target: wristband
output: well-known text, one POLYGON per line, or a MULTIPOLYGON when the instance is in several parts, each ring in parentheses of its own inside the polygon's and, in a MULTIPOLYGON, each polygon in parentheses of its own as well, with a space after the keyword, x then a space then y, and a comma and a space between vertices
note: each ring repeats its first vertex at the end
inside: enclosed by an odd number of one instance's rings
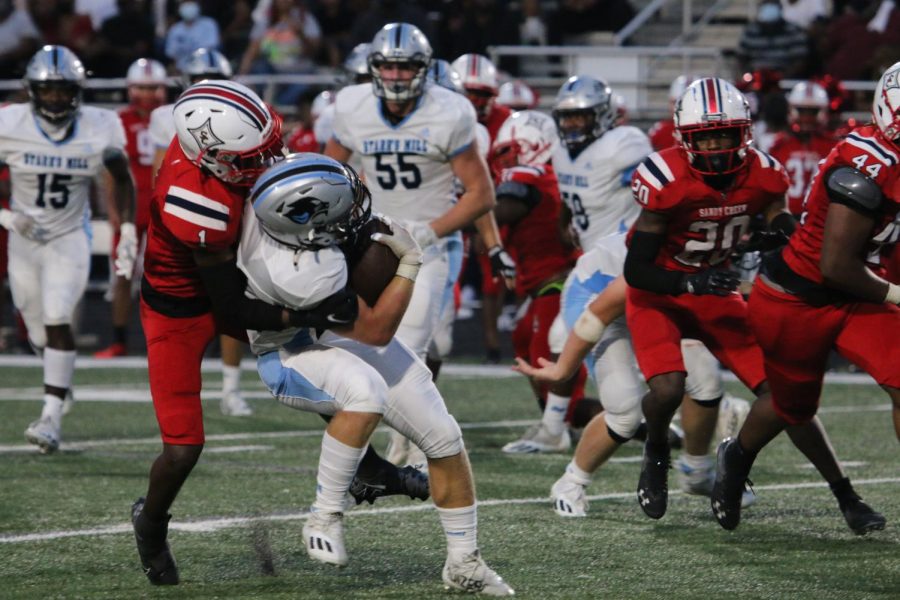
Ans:
POLYGON ((889 283, 887 292, 885 297, 884 302, 891 303, 896 305, 900 305, 900 285, 889 283))
POLYGON ((577 336, 586 342, 595 343, 599 341, 603 334, 606 325, 588 307, 583 311, 574 324, 573 331, 577 336))
POLYGON ((405 264, 401 261, 394 275, 405 278, 413 282, 415 282, 419 270, 421 265, 419 264, 405 264))

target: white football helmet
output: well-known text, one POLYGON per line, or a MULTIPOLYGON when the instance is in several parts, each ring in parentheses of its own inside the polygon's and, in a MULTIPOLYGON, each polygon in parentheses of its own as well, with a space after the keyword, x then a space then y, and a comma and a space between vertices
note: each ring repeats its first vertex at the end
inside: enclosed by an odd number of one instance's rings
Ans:
POLYGON ((604 80, 586 76, 573 76, 564 83, 557 94, 552 113, 558 130, 558 134, 564 145, 571 151, 577 151, 601 136, 615 125, 615 109, 612 104, 613 97, 612 91, 604 80), (567 115, 591 114, 592 120, 584 127, 563 127, 561 120, 567 115))
POLYGON ((314 122, 321 114, 326 107, 333 104, 335 101, 335 93, 329 90, 325 90, 316 95, 311 104, 310 111, 310 116, 314 122))
POLYGON ((405 102, 415 99, 422 94, 426 81, 426 70, 431 61, 432 49, 425 35, 416 26, 406 23, 390 23, 382 28, 374 37, 371 46, 371 52, 368 57, 368 69, 371 76, 375 95, 388 101, 405 102), (408 80, 399 79, 384 81, 380 69, 388 63, 395 63, 412 66, 414 70, 412 78, 408 80))
POLYGON ((226 57, 221 53, 216 50, 201 48, 192 52, 190 57, 183 70, 184 75, 186 80, 184 85, 189 86, 199 81, 206 79, 231 79, 233 72, 231 65, 226 57))
POLYGON ((692 75, 686 75, 682 74, 677 77, 671 82, 668 95, 670 102, 675 103, 682 97, 687 88, 696 78, 692 75))
POLYGON ((497 134, 492 147, 490 164, 493 168, 500 170, 518 165, 528 165, 541 166, 548 162, 560 142, 553 119, 544 113, 532 110, 527 110, 514 113, 504 121, 497 134))
POLYGON ((342 67, 344 72, 343 77, 343 85, 349 85, 366 83, 371 81, 371 77, 368 66, 368 57, 371 52, 372 46, 368 43, 360 43, 354 47, 344 61, 342 67))
POLYGON ((428 69, 428 80, 442 87, 461 94, 465 93, 460 75, 446 60, 440 59, 434 59, 428 69))
POLYGON ((23 83, 28 92, 34 113, 52 126, 62 128, 72 122, 80 107, 83 89, 86 79, 85 70, 79 58, 67 47, 56 45, 46 45, 36 52, 28 63, 23 83))
POLYGON ((248 198, 265 233, 277 241, 290 247, 312 250, 336 245, 350 240, 371 217, 371 196, 352 168, 328 157, 313 153, 298 153, 290 156, 261 175, 251 190, 248 198))
POLYGON ((750 109, 747 99, 733 84, 718 78, 701 78, 690 84, 676 106, 674 116, 676 140, 686 152, 692 169, 703 175, 723 175, 735 172, 744 166, 747 151, 752 141, 750 109), (712 142, 713 148, 705 147, 712 142))
POLYGON ((789 108, 789 123, 793 131, 797 133, 812 133, 823 130, 827 127, 829 99, 827 92, 820 84, 813 82, 800 82, 793 87, 787 97, 789 108))
POLYGON ((175 103, 173 111, 176 134, 182 149, 190 160, 227 184, 252 185, 265 168, 284 157, 285 153, 281 138, 281 120, 252 90, 236 82, 224 80, 204 80, 186 89, 175 103))
POLYGON ((900 61, 889 67, 881 77, 878 82, 875 89, 872 112, 875 124, 887 140, 900 150, 900 61))
POLYGON ((166 99, 166 93, 167 75, 165 67, 159 62, 152 59, 140 58, 130 65, 126 75, 126 83, 128 87, 129 102, 134 105, 147 110, 151 110, 163 104, 166 99))
POLYGON ((526 83, 516 80, 512 80, 504 83, 500 85, 496 101, 497 104, 506 106, 513 110, 524 110, 536 108, 537 103, 537 97, 534 91, 526 83))
POLYGON ((498 79, 496 67, 488 58, 482 55, 469 53, 462 55, 453 61, 451 65, 456 72, 460 74, 466 93, 476 110, 479 120, 483 122, 490 113, 494 100, 498 93, 498 79))

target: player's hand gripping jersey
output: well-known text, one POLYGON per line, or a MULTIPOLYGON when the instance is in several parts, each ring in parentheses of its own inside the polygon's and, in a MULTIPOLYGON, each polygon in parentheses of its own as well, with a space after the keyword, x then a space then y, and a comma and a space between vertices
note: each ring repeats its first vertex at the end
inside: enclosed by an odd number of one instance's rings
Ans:
POLYGON ((553 162, 562 198, 572 215, 572 225, 578 234, 580 245, 584 250, 589 250, 600 238, 613 233, 627 231, 640 212, 640 207, 633 202, 630 189, 631 177, 636 166, 652 152, 648 137, 636 127, 620 126, 609 130, 573 157, 564 145, 560 145, 553 154, 553 162))
POLYGON ((382 112, 381 100, 373 94, 371 83, 346 87, 338 92, 335 103, 334 137, 340 144, 361 157, 366 182, 373 196, 373 209, 399 221, 429 222, 440 217, 455 203, 454 177, 448 161, 473 144, 476 118, 472 105, 461 95, 436 85, 428 85, 417 101, 415 109, 396 126, 391 125, 382 112))
POLYGON ((13 104, 0 109, 0 160, 10 166, 12 184, 11 207, 28 215, 45 231, 47 239, 52 239, 77 229, 86 227, 90 217, 89 205, 91 182, 104 168, 104 155, 111 150, 124 154, 126 141, 121 121, 115 112, 97 107, 81 106, 66 138, 54 144, 39 128, 30 104, 13 104))
POLYGON ((673 147, 649 156, 635 171, 632 182, 633 195, 644 209, 666 215, 669 220, 667 237, 656 259, 656 264, 665 269, 688 272, 695 272, 725 263, 743 236, 749 232, 752 217, 760 213, 773 202, 782 198, 788 186, 787 177, 782 166, 768 154, 752 148, 747 150, 747 166, 739 171, 732 186, 724 192, 712 188, 690 168, 684 152, 680 147, 673 147))

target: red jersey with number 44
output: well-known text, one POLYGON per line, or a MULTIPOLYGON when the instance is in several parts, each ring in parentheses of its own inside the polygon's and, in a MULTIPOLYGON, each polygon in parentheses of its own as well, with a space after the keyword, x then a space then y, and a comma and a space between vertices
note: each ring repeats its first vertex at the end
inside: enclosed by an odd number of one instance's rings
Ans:
POLYGON ((518 166, 506 169, 501 173, 498 185, 498 196, 503 196, 504 182, 518 183, 536 189, 540 198, 527 215, 509 227, 506 244, 517 260, 516 293, 522 295, 539 292, 538 286, 555 275, 563 273, 572 268, 577 258, 577 251, 567 249, 562 243, 557 226, 562 205, 556 177, 552 165, 518 166))
POLYGON ((790 185, 788 191, 788 210, 792 215, 799 216, 803 210, 803 202, 820 162, 825 159, 837 142, 836 138, 826 135, 814 134, 806 142, 791 132, 783 132, 778 134, 769 151, 771 155, 783 165, 788 175, 790 185))
POLYGON ((671 270, 694 272, 725 263, 744 235, 749 233, 751 220, 773 202, 782 200, 789 184, 783 167, 768 154, 752 148, 748 149, 744 167, 736 174, 733 185, 724 192, 710 187, 702 177, 691 169, 685 151, 679 147, 672 147, 650 155, 641 163, 632 176, 632 190, 634 197, 643 209, 665 215, 669 221, 666 238, 656 260, 658 266, 671 270))
POLYGON ((839 143, 829 155, 815 177, 801 218, 802 226, 795 232, 783 253, 784 260, 795 273, 820 284, 823 280, 819 266, 826 217, 830 201, 825 186, 824 175, 834 168, 841 166, 854 167, 877 183, 884 194, 884 199, 866 250, 868 266, 880 275, 884 275, 885 258, 900 237, 900 170, 900 157, 894 147, 886 142, 875 126, 865 126, 855 130, 839 143))
POLYGON ((199 168, 186 157, 176 139, 169 147, 157 177, 150 209, 150 222, 144 266, 144 276, 153 289, 163 294, 186 298, 207 297, 199 277, 192 251, 199 249, 212 251, 223 250, 233 247, 238 241, 246 193, 245 188, 229 186, 199 168))
POLYGON ((130 168, 134 180, 136 192, 136 211, 135 222, 140 230, 147 227, 149 212, 149 205, 152 197, 153 183, 152 164, 156 148, 148 130, 150 114, 127 105, 118 112, 126 135, 126 152, 129 158, 130 168))

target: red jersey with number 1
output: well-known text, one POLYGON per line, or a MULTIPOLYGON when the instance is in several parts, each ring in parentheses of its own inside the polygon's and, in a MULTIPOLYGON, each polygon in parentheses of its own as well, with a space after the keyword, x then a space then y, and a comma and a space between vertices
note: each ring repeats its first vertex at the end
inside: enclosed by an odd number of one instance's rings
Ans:
POLYGON ((208 297, 200 280, 193 254, 195 249, 224 250, 235 246, 239 238, 246 192, 246 188, 228 185, 199 168, 188 159, 175 138, 169 147, 157 177, 150 209, 150 222, 144 266, 144 278, 156 292, 181 298, 208 297))
POLYGON ((568 250, 561 241, 557 225, 562 205, 556 177, 550 164, 539 166, 518 166, 503 170, 498 184, 499 196, 504 182, 520 183, 536 189, 541 199, 533 206, 528 214, 509 228, 506 244, 517 260, 516 293, 522 295, 537 293, 539 284, 572 268, 577 258, 577 251, 568 250))
POLYGON ((685 151, 679 147, 672 147, 650 155, 641 163, 632 176, 632 190, 635 198, 643 209, 666 215, 669 221, 666 238, 656 260, 657 265, 666 269, 689 272, 697 272, 726 262, 743 236, 749 232, 752 217, 760 213, 773 202, 782 200, 789 184, 781 164, 764 152, 751 148, 747 150, 744 167, 735 175, 734 183, 725 191, 719 191, 709 186, 702 177, 691 169, 685 151))
POLYGON ((814 134, 806 140, 802 140, 792 132, 781 132, 776 137, 769 151, 771 155, 783 165, 788 175, 790 183, 787 202, 789 212, 798 217, 803 212, 803 202, 820 162, 825 159, 837 142, 836 138, 828 135, 814 134))
POLYGON ((880 275, 885 275, 884 258, 897 243, 900 233, 900 159, 895 148, 886 142, 877 128, 873 126, 865 126, 855 130, 839 143, 829 155, 814 178, 802 218, 802 225, 794 234, 783 252, 783 257, 788 266, 796 273, 820 284, 823 280, 819 266, 826 217, 830 202, 825 186, 823 175, 840 166, 854 167, 869 177, 879 185, 884 195, 880 213, 875 223, 867 249, 867 262, 869 267, 880 275))
POLYGON ((132 106, 127 106, 118 111, 126 136, 126 152, 129 158, 130 168, 134 180, 136 192, 136 201, 135 224, 139 230, 146 230, 149 220, 149 207, 152 196, 153 184, 152 164, 156 148, 148 130, 150 113, 139 110, 132 106))

